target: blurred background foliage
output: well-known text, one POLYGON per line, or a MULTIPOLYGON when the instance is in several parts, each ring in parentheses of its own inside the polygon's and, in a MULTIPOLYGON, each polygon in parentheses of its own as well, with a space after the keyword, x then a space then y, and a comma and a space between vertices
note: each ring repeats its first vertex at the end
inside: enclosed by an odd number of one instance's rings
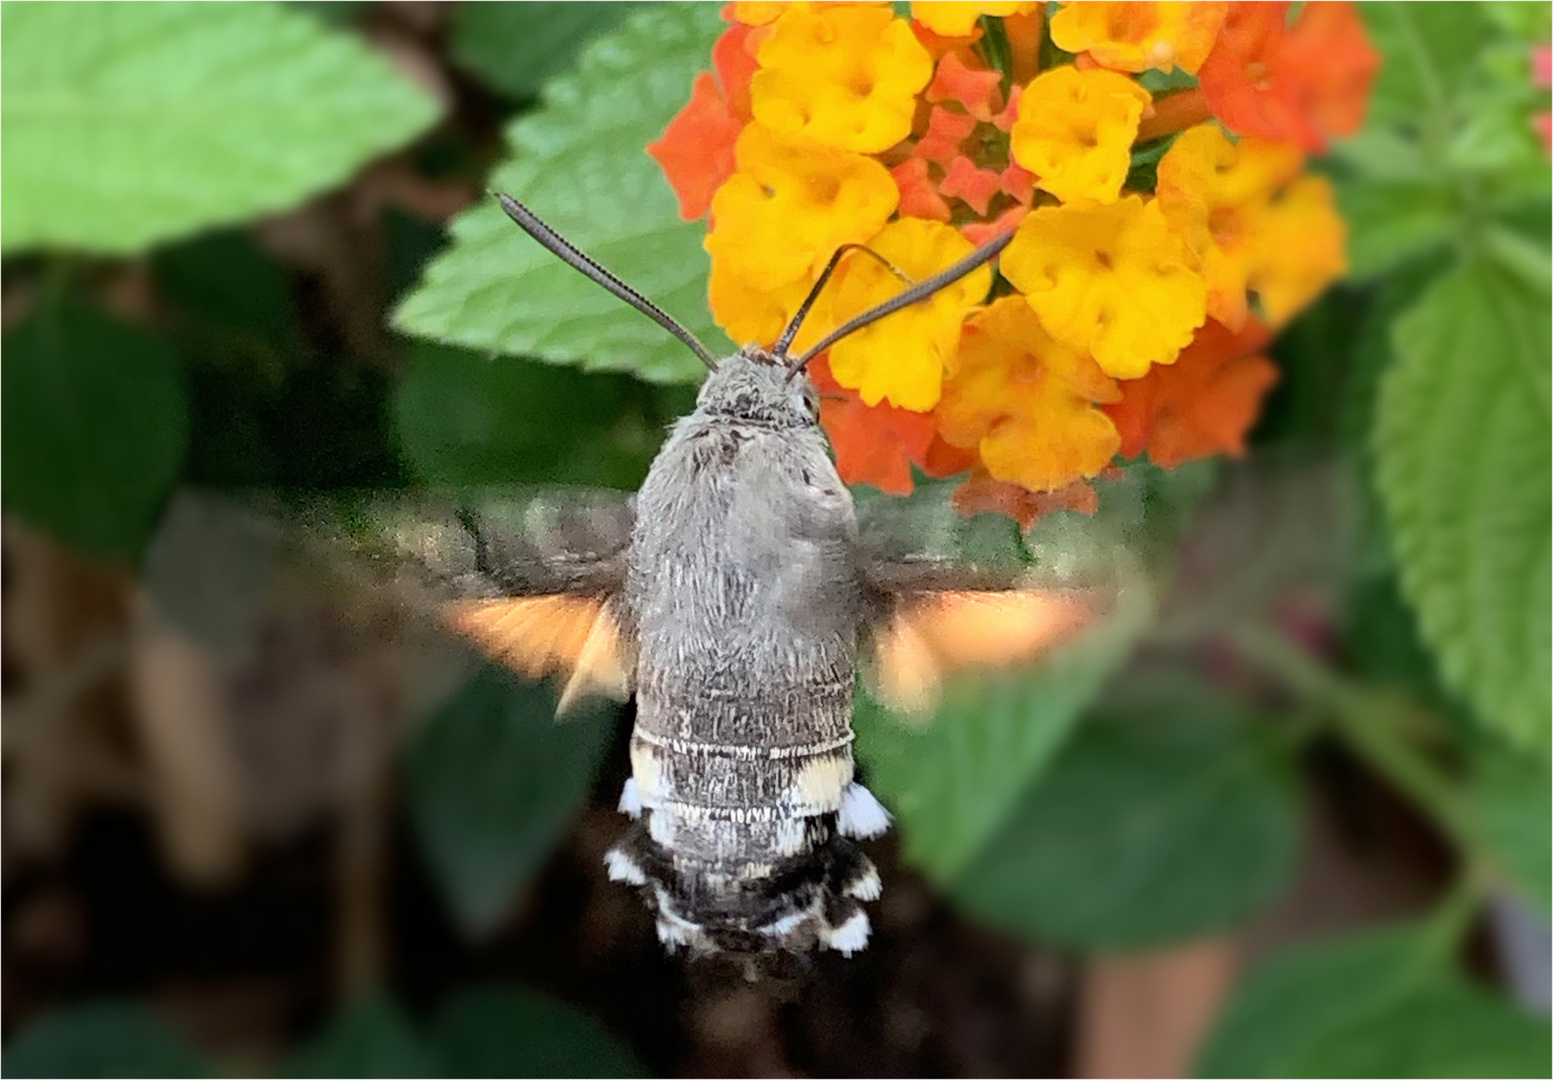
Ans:
POLYGON ((317 579, 289 570, 284 533, 209 493, 526 482, 635 487, 671 420, 691 407, 700 365, 680 345, 551 258, 512 227, 483 191, 510 191, 712 343, 704 250, 644 149, 684 101, 721 25, 712 4, 38 4, 3 9, 5 673, 5 1056, 10 1075, 636 1075, 672 1071, 1195 1072, 1207 1075, 1546 1075, 1550 743, 1549 166, 1536 126, 1550 106, 1532 57, 1550 41, 1547 4, 1371 4, 1362 13, 1385 60, 1365 130, 1328 158, 1350 227, 1351 275, 1277 343, 1283 378, 1246 461, 1165 473, 1142 465, 1103 485, 1100 514, 1043 519, 1029 543, 1102 553, 1129 585, 1110 622, 1036 669, 954 685, 934 726, 908 729, 865 699, 857 713, 861 768, 898 819, 878 940, 862 960, 829 962, 788 996, 716 983, 663 958, 635 899, 601 880, 629 713, 552 725, 553 688, 523 684, 372 605, 342 614, 317 579), (1137 1034, 1115 1002, 1152 985, 1172 1032, 1137 1034), (1324 908, 1324 891, 1369 898, 1324 908))

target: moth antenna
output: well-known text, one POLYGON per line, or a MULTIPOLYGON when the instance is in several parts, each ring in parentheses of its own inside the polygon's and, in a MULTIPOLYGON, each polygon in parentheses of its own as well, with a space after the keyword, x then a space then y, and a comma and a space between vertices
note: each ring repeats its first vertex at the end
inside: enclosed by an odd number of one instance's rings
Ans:
POLYGON ((837 249, 773 348, 773 356, 785 360, 787 350, 821 291, 845 254, 855 250, 864 252, 873 258, 898 279, 909 286, 916 282, 884 257, 864 244, 847 242, 837 249))
POLYGON ((711 371, 717 368, 717 360, 696 337, 668 314, 555 232, 552 228, 525 206, 507 194, 494 193, 507 216, 550 252, 616 297, 624 301, 671 333, 693 351, 711 371))
POLYGON ((941 272, 920 282, 889 300, 882 303, 843 324, 809 349, 797 359, 792 368, 788 379, 795 378, 815 356, 824 351, 840 340, 876 321, 926 298, 996 258, 1011 241, 1014 235, 1011 231, 993 239, 941 272))

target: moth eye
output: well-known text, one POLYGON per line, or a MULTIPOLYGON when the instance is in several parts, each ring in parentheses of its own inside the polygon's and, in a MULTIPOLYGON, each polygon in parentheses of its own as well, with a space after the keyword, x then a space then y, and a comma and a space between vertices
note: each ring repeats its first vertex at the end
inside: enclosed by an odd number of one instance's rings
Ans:
POLYGON ((802 393, 804 406, 811 420, 818 421, 820 412, 820 399, 817 389, 811 385, 805 385, 802 393))

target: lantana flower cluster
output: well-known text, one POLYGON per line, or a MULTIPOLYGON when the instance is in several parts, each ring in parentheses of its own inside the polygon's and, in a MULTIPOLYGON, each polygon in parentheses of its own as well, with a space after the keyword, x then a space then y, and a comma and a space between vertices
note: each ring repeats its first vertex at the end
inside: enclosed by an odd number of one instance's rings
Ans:
POLYGON ((935 478, 970 474, 956 495, 965 509, 1000 509, 1028 522, 1048 508, 1093 509, 1092 480, 1121 460, 1144 457, 1166 468, 1207 454, 1238 453, 1278 372, 1263 352, 1271 337, 1345 270, 1344 231, 1328 180, 1307 170, 1307 156, 1359 127, 1378 60, 1350 3, 1082 2, 1052 5, 1031 2, 913 3, 909 20, 884 3, 730 3, 723 13, 729 24, 685 107, 649 151, 662 166, 687 220, 709 216, 710 307, 735 341, 771 344, 841 245, 865 244, 882 259, 849 254, 810 314, 793 352, 904 287, 945 268, 1000 232, 1015 233, 1000 262, 839 342, 810 365, 843 480, 906 494, 915 469, 935 478))

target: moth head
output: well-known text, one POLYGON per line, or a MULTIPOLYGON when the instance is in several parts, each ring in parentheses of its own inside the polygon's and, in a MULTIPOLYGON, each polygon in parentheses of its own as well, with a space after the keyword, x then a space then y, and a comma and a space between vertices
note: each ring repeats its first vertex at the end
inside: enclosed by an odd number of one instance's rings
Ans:
POLYGON ((795 378, 787 364, 770 352, 757 346, 746 346, 743 350, 721 362, 702 384, 697 401, 700 413, 782 428, 812 427, 818 423, 819 399, 817 389, 807 376, 800 374, 795 378))

